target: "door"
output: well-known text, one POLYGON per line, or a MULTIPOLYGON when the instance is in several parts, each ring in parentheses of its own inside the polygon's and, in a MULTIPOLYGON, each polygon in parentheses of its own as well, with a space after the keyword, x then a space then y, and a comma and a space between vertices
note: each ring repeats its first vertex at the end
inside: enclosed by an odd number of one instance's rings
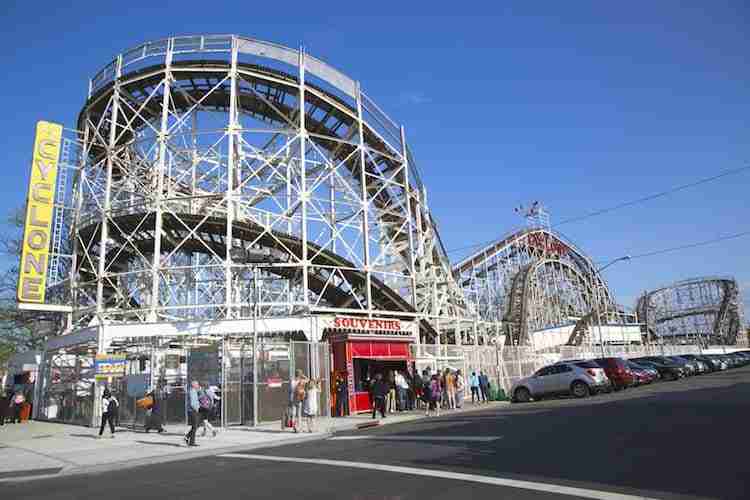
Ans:
POLYGON ((544 367, 537 371, 532 379, 533 381, 532 393, 536 395, 543 394, 550 392, 550 388, 552 384, 550 379, 554 372, 554 366, 547 366, 549 367, 544 367))
POLYGON ((571 367, 565 364, 561 364, 555 366, 552 374, 548 377, 549 381, 549 387, 548 392, 559 393, 568 392, 575 373, 571 367))

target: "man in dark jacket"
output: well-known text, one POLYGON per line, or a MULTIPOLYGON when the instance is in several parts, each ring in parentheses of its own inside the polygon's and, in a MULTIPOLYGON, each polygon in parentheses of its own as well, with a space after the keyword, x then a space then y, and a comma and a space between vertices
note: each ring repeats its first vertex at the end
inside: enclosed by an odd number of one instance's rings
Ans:
POLYGON ((341 417, 345 416, 348 412, 348 384, 345 371, 337 376, 335 385, 336 399, 336 416, 341 417))
POLYGON ((490 383, 488 377, 484 371, 480 371, 479 380, 481 396, 483 402, 486 403, 488 402, 489 396, 490 383))
POLYGON ((383 379, 382 374, 378 373, 375 378, 375 382, 372 387, 372 395, 373 403, 372 418, 376 419, 376 412, 380 411, 382 418, 386 418, 386 414, 385 401, 390 389, 388 384, 383 379))

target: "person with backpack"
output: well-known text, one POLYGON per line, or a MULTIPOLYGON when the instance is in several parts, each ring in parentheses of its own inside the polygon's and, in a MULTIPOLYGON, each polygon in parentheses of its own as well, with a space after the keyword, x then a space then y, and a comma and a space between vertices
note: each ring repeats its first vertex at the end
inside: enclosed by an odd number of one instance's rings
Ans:
POLYGON ((192 381, 190 389, 188 393, 188 417, 191 428, 185 436, 184 439, 187 445, 192 447, 194 446, 198 446, 195 442, 197 429, 200 425, 200 411, 199 392, 201 388, 198 381, 192 381))
POLYGON ((307 378, 301 369, 297 369, 295 373, 295 377, 290 384, 290 399, 289 403, 291 409, 290 413, 292 418, 292 426, 295 433, 298 433, 303 415, 303 407, 306 396, 306 390, 307 378))
POLYGON ((101 423, 98 435, 100 439, 103 435, 103 433, 106 425, 109 424, 111 434, 111 438, 115 438, 115 420, 119 404, 116 398, 113 397, 109 389, 105 387, 103 394, 101 408, 102 414, 101 423))
POLYGON ((212 436, 216 438, 217 432, 210 421, 213 409, 214 409, 216 400, 212 391, 200 389, 198 397, 199 403, 199 412, 201 420, 202 433, 201 437, 205 437, 208 430, 212 431, 212 436))
POLYGON ((434 374, 431 379, 429 383, 429 393, 430 395, 428 407, 425 415, 429 416, 431 410, 435 411, 435 415, 438 416, 440 415, 440 406, 442 399, 443 392, 440 378, 438 374, 434 374))

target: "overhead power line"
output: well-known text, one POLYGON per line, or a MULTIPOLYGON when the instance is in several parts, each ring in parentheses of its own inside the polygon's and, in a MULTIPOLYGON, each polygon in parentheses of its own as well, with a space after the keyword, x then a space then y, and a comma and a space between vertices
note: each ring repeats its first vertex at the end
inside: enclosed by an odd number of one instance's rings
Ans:
POLYGON ((724 236, 712 239, 694 243, 648 252, 644 253, 631 255, 631 259, 642 258, 649 257, 662 254, 681 250, 693 248, 716 243, 723 241, 740 238, 746 236, 750 236, 750 230, 738 233, 724 236))
MULTIPOLYGON (((674 193, 720 179, 728 176, 738 174, 750 170, 750 164, 733 169, 727 170, 715 175, 684 184, 656 193, 633 200, 590 212, 583 215, 562 220, 561 222, 552 225, 551 228, 556 228, 562 225, 576 222, 624 208, 670 195, 674 193)), ((499 240, 494 239, 448 250, 447 253, 454 253, 462 251, 486 246, 499 240)))

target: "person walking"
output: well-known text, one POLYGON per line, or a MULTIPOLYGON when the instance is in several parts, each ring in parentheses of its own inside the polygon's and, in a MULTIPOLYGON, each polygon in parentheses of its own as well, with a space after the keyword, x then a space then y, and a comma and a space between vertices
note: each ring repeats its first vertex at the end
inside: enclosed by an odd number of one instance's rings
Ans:
POLYGON ((460 369, 456 373, 456 406, 458 409, 462 408, 464 398, 465 394, 465 380, 462 373, 460 369))
POLYGON ((207 432, 209 430, 214 438, 218 433, 210 421, 216 402, 216 401, 212 396, 209 390, 200 389, 198 397, 199 399, 199 409, 202 431, 201 437, 205 437, 207 432))
POLYGON ((293 429, 295 433, 298 433, 303 415, 303 407, 306 394, 306 388, 307 378, 301 369, 297 369, 295 373, 295 377, 290 383, 290 396, 289 400, 290 408, 290 412, 293 422, 293 429))
POLYGON ((161 412, 161 402, 157 390, 153 390, 146 395, 146 397, 151 397, 152 403, 148 416, 146 420, 145 429, 146 434, 152 429, 160 433, 166 432, 163 426, 163 420, 161 412))
POLYGON ((480 371, 479 380, 481 396, 482 402, 486 404, 489 402, 489 388, 490 384, 487 376, 483 370, 480 371))
POLYGON ((434 411, 436 416, 440 416, 440 403, 442 399, 443 391, 441 383, 440 378, 438 374, 434 374, 431 379, 429 385, 429 389, 430 397, 429 402, 426 413, 426 416, 429 416, 431 410, 434 411))
POLYGON ((456 409, 456 393, 455 376, 450 369, 446 369, 445 380, 445 388, 447 395, 447 407, 450 409, 456 409))
POLYGON ((199 382, 194 380, 188 392, 188 416, 190 427, 190 429, 184 438, 187 445, 191 447, 198 446, 195 441, 197 430, 200 424, 200 411, 199 392, 201 388, 199 382))
POLYGON ((115 438, 115 418, 117 411, 118 401, 112 395, 109 389, 105 388, 102 396, 101 409, 102 414, 100 427, 98 437, 102 438, 105 427, 108 423, 111 433, 111 438, 115 438))
POLYGON ((380 411, 382 418, 386 418, 386 398, 388 395, 390 388, 383 378, 382 374, 378 373, 375 377, 375 381, 372 387, 372 398, 373 402, 372 413, 372 419, 376 419, 376 412, 380 411))
POLYGON ((317 380, 311 379, 306 382, 305 389, 305 397, 303 405, 303 414, 307 422, 308 433, 313 433, 315 426, 315 419, 319 412, 319 404, 320 382, 317 380))
POLYGON ((472 404, 476 404, 480 403, 479 388, 479 378, 474 370, 470 377, 470 384, 472 399, 472 404))

